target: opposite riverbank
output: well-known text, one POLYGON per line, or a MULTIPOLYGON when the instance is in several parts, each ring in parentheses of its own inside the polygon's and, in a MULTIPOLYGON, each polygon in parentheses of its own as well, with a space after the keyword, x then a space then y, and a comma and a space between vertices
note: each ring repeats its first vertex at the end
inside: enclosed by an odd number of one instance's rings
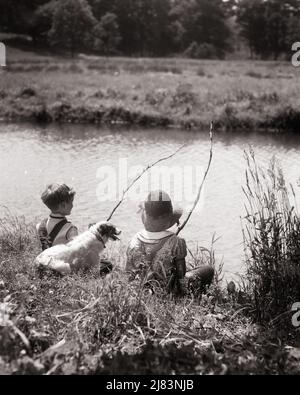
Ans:
POLYGON ((31 52, 26 52, 8 47, 7 52, 7 68, 0 68, 0 120, 5 121, 24 121, 48 123, 52 122, 69 123, 114 124, 146 126, 173 127, 189 130, 194 129, 206 129, 212 119, 216 129, 232 129, 241 130, 266 129, 274 131, 292 130, 296 132, 300 130, 300 113, 299 109, 300 93, 300 69, 295 68, 288 62, 234 61, 205 61, 185 59, 151 59, 109 58, 81 55, 74 60, 57 56, 41 55, 31 52))

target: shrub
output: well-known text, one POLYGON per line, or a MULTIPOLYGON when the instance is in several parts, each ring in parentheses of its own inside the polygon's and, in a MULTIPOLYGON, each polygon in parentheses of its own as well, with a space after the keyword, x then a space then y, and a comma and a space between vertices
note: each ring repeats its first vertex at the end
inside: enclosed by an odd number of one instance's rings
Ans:
POLYGON ((81 67, 74 63, 72 63, 68 66, 67 71, 74 73, 82 73, 83 71, 81 67))
POLYGON ((191 84, 187 83, 180 83, 177 87, 175 92, 173 95, 172 99, 171 106, 177 106, 185 104, 194 105, 197 103, 197 95, 192 91, 193 87, 191 84))
POLYGON ((195 42, 192 42, 189 46, 184 52, 184 56, 186 56, 190 58, 201 59, 215 59, 219 58, 217 50, 214 45, 206 43, 199 44, 195 42))
POLYGON ((7 96, 7 94, 5 90, 1 89, 0 92, 0 99, 5 99, 7 96))
POLYGON ((235 98, 237 102, 247 101, 248 100, 253 101, 251 100, 256 101, 256 99, 255 95, 251 92, 240 89, 241 90, 237 90, 237 92, 235 94, 235 98))
POLYGON ((201 66, 197 71, 197 75, 201 77, 204 77, 206 75, 205 71, 201 66))
POLYGON ((274 115, 269 115, 267 119, 266 126, 269 127, 273 127, 279 130, 282 129, 289 130, 296 133, 298 132, 300 125, 300 112, 289 105, 285 105, 287 106, 280 106, 274 115))
POLYGON ((145 102, 149 104, 154 106, 162 104, 168 96, 168 90, 164 89, 157 89, 154 91, 148 92, 145 97, 145 102))
POLYGON ((259 95, 259 100, 264 103, 269 104, 276 104, 280 102, 280 98, 277 92, 273 92, 271 93, 265 93, 260 96, 259 95))
POLYGON ((45 70, 47 72, 56 72, 60 70, 60 66, 57 64, 52 64, 48 66, 47 66, 45 70))
POLYGON ((198 58, 203 59, 215 59, 222 58, 219 54, 218 56, 218 52, 214 45, 206 43, 205 43, 198 45, 198 53, 197 51, 198 58))
POLYGON ((22 89, 21 90, 19 94, 19 97, 32 97, 37 95, 36 91, 35 90, 35 89, 28 87, 26 87, 22 89))
POLYGON ((105 93, 104 91, 100 89, 101 90, 97 90, 92 96, 93 98, 102 99, 105 97, 105 93))
POLYGON ((246 186, 243 190, 247 200, 244 233, 244 239, 246 250, 247 276, 252 290, 253 304, 256 319, 260 322, 270 322, 289 313, 292 304, 300 300, 300 220, 294 206, 292 206, 282 170, 277 161, 273 158, 270 163, 269 168, 265 170, 258 166, 253 150, 245 154, 248 168, 246 172, 246 186))
POLYGON ((261 73, 256 72, 252 70, 248 71, 247 71, 245 75, 250 77, 259 79, 263 77, 261 73))

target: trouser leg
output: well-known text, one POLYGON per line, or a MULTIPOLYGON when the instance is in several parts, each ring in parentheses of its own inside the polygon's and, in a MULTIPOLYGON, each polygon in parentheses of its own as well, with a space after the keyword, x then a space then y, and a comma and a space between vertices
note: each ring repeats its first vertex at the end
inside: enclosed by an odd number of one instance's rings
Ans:
POLYGON ((100 275, 103 276, 107 275, 108 274, 113 270, 113 266, 111 262, 105 259, 101 259, 100 262, 100 275))
POLYGON ((194 269, 187 271, 185 276, 188 280, 188 289, 194 293, 204 293, 206 290, 211 284, 213 280, 214 274, 214 268, 208 265, 204 265, 194 269))

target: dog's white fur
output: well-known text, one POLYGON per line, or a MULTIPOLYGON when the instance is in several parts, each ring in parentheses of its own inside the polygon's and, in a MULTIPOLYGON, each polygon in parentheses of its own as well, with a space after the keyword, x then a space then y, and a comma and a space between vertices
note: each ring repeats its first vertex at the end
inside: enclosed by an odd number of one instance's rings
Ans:
MULTIPOLYGON (((98 232, 102 225, 107 223, 104 222, 100 222, 90 227, 90 229, 77 236, 67 244, 57 245, 47 249, 37 256, 35 260, 35 264, 40 267, 48 268, 57 272, 63 275, 69 274, 80 269, 85 269, 90 268, 99 264, 99 255, 105 247, 105 245, 109 238, 109 236, 98 232), (97 238, 96 234, 100 234, 100 238, 102 238, 103 242, 97 238)), ((121 233, 116 227, 117 234, 121 233)))

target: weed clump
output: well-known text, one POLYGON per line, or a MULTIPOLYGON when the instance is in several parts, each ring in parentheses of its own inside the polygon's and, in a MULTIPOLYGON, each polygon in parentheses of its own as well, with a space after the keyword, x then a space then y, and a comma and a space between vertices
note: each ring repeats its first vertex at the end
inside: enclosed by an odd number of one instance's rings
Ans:
POLYGON ((33 88, 27 87, 25 88, 24 88, 20 91, 19 96, 20 97, 33 97, 37 95, 36 91, 33 88))
POLYGON ((0 254, 6 254, 4 253, 14 254, 24 252, 31 246, 33 241, 35 238, 34 230, 28 225, 24 217, 20 217, 12 214, 7 208, 4 208, 5 213, 0 219, 0 254))
POLYGON ((258 72, 256 72, 252 70, 248 71, 245 74, 246 76, 254 78, 259 79, 263 78, 262 74, 258 72))
POLYGON ((171 107, 175 107, 188 104, 193 106, 197 104, 197 95, 193 92, 192 87, 192 85, 188 83, 183 83, 178 85, 175 92, 172 97, 171 106, 171 107))
POLYGON ((0 92, 0 99, 3 99, 7 97, 7 94, 5 90, 1 89, 0 92))

